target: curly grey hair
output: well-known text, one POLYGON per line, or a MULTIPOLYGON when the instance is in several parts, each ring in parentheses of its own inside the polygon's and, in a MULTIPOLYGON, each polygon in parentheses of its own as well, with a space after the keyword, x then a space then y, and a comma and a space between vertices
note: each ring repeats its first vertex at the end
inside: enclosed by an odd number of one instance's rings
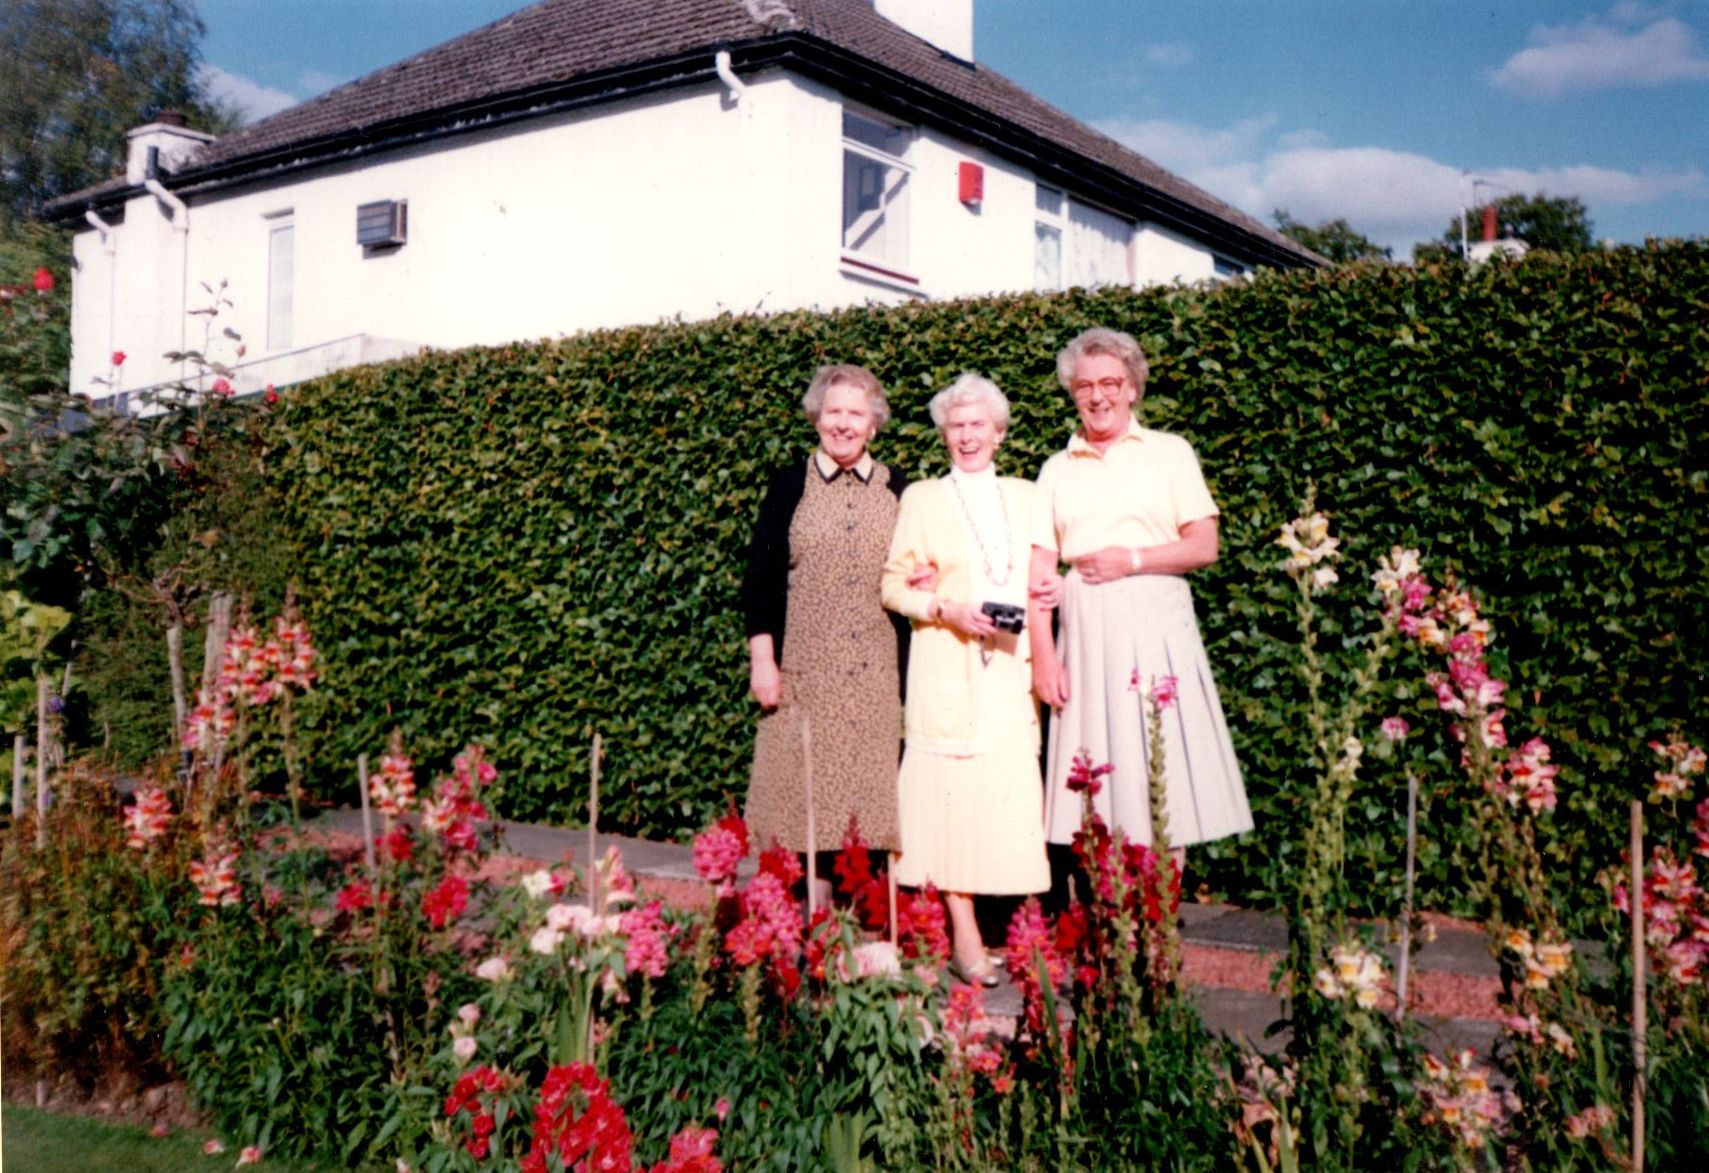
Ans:
POLYGON ((933 424, 941 434, 946 426, 949 412, 956 407, 976 403, 988 406, 993 423, 999 431, 1006 431, 1009 425, 1011 413, 1009 400, 993 381, 977 373, 965 372, 950 385, 937 393, 930 402, 928 408, 933 424))
POLYGON ((816 424, 823 407, 825 395, 832 386, 841 383, 855 386, 866 392, 873 417, 874 433, 882 429, 890 417, 890 409, 882 384, 867 368, 853 364, 828 364, 818 369, 802 401, 802 407, 809 420, 816 424))
POLYGON ((1137 389, 1139 396, 1143 398, 1149 365, 1143 350, 1132 336, 1124 332, 1101 327, 1094 327, 1083 332, 1071 341, 1057 356, 1057 377, 1064 390, 1072 390, 1075 369, 1083 358, 1095 355, 1107 355, 1118 359, 1124 364, 1137 389))

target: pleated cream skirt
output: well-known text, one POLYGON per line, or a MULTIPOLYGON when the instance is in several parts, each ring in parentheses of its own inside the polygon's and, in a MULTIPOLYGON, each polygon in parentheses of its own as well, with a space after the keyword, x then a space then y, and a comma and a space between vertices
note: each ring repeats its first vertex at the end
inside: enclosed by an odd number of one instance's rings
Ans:
POLYGON ((1092 586, 1072 571, 1065 580, 1058 648, 1069 682, 1070 700, 1051 720, 1045 826, 1051 843, 1069 843, 1082 822, 1082 797, 1066 788, 1075 754, 1085 750, 1095 765, 1112 764, 1093 806, 1109 827, 1124 830, 1131 841, 1153 843, 1145 697, 1159 677, 1176 677, 1179 699, 1163 713, 1168 838, 1175 847, 1210 841, 1252 830, 1253 820, 1223 711, 1198 628, 1190 587, 1182 576, 1140 575, 1092 586))

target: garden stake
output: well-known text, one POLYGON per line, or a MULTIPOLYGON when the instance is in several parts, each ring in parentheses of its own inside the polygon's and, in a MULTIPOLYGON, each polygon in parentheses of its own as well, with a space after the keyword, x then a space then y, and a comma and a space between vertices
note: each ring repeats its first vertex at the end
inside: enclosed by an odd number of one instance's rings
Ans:
POLYGON ((1411 940, 1411 924, 1417 829, 1416 819, 1418 788, 1418 780, 1414 773, 1408 772, 1408 796, 1406 846, 1400 949, 1397 978, 1397 1004, 1396 1021, 1403 1022, 1407 1014, 1411 940))
POLYGON ((188 713, 184 681, 182 647, 182 624, 174 623, 167 628, 166 637, 173 698, 174 718, 174 740, 181 746, 188 713))
POLYGON ((817 911, 816 888, 817 875, 815 811, 810 726, 809 718, 802 716, 802 741, 806 831, 807 882, 807 902, 810 925, 817 911))
POLYGON ((898 942, 897 901, 897 884, 894 870, 894 866, 897 853, 891 851, 887 856, 887 880, 889 911, 889 937, 890 943, 894 948, 898 942))
POLYGON ((596 869, 597 853, 597 824, 599 800, 600 769, 602 753, 602 737, 596 730, 593 736, 591 755, 590 789, 588 823, 588 858, 586 869, 588 880, 589 908, 596 914, 603 914, 602 902, 596 869))
POLYGON ((1631 872, 1630 889, 1631 896, 1633 984, 1632 1005, 1632 1024, 1634 1075, 1632 1089, 1632 1168, 1642 1170, 1644 1162, 1646 1061, 1646 996, 1644 904, 1643 805, 1639 799, 1630 803, 1631 828, 1630 845, 1631 872))
POLYGON ((368 754, 363 752, 358 759, 360 810, 362 819, 365 864, 372 879, 377 873, 369 789, 368 754))
POLYGON ((49 798, 47 786, 47 765, 50 754, 48 722, 49 682, 46 673, 39 673, 37 680, 37 722, 36 755, 36 807, 37 811, 36 846, 40 850, 46 846, 46 822, 49 798))
POLYGON ((12 762, 11 810, 14 821, 19 820, 25 808, 23 793, 25 775, 23 762, 28 749, 25 734, 20 732, 15 734, 12 762))

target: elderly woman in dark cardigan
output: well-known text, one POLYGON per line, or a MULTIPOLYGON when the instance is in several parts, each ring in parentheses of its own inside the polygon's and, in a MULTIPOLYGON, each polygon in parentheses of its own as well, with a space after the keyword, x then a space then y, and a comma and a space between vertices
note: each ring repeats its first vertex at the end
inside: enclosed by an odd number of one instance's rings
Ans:
MULTIPOLYGON (((811 722, 815 849, 836 850, 852 825, 871 849, 898 850, 897 775, 900 725, 899 683, 906 631, 881 605, 879 587, 905 477, 872 458, 867 446, 889 417, 888 405, 880 382, 862 366, 835 365, 819 368, 802 404, 819 435, 817 450, 773 474, 760 508, 741 592, 750 654, 750 692, 762 709, 745 812, 751 836, 763 848, 774 844, 803 853, 808 849, 801 723, 811 722)), ((815 900, 829 903, 830 880, 821 878, 815 900)))

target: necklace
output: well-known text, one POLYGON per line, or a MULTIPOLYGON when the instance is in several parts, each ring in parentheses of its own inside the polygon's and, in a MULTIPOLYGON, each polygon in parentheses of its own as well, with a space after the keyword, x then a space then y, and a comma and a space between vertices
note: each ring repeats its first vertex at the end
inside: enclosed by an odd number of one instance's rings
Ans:
POLYGON ((1002 516, 1005 545, 1005 563, 1001 578, 995 573, 986 544, 956 477, 952 475, 948 478, 955 492, 970 530, 979 549, 988 581, 998 588, 1006 586, 1012 573, 1014 564, 1013 553, 1012 531, 1006 504, 1006 496, 1003 492, 1000 483, 996 483, 997 496, 1002 516))

